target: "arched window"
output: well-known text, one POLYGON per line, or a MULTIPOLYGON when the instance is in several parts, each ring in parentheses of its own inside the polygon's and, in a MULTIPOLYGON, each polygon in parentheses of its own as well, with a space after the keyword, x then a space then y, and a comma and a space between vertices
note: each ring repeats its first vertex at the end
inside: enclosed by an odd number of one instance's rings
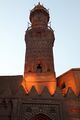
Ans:
POLYGON ((42 72, 42 68, 41 64, 38 64, 37 67, 36 72, 42 72))

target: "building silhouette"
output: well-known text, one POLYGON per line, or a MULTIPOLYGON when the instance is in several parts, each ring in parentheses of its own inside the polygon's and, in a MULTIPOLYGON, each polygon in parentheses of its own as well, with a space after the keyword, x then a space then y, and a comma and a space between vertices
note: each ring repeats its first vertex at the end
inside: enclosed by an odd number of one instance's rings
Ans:
POLYGON ((26 52, 25 56, 24 75, 12 76, 0 76, 0 120, 80 120, 80 68, 71 69, 65 73, 56 78, 56 76, 54 64, 53 47, 54 45, 55 37, 53 29, 49 26, 48 26, 50 15, 49 17, 49 12, 44 6, 39 3, 30 11, 30 20, 31 24, 27 29, 25 33, 26 52))

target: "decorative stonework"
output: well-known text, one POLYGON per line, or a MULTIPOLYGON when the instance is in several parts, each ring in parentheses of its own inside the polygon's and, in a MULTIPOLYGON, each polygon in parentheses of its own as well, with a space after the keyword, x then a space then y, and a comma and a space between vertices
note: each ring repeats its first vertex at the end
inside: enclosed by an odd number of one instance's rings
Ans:
POLYGON ((33 116, 37 114, 42 113, 46 115, 52 120, 61 120, 61 117, 59 111, 60 113, 60 108, 59 104, 54 105, 56 104, 39 104, 41 103, 33 104, 24 104, 23 102, 22 106, 21 110, 22 108, 22 115, 23 113, 22 118, 24 120, 28 120, 33 116))
POLYGON ((23 87, 26 93, 29 92, 33 85, 36 88, 38 93, 40 94, 44 87, 48 87, 49 91, 50 91, 51 95, 55 93, 56 87, 56 79, 54 65, 53 49, 55 37, 54 36, 54 31, 48 25, 49 18, 49 14, 48 10, 41 5, 40 4, 35 7, 34 8, 30 13, 30 17, 31 25, 26 31, 25 35, 26 51, 25 60, 24 77, 22 84, 23 87))

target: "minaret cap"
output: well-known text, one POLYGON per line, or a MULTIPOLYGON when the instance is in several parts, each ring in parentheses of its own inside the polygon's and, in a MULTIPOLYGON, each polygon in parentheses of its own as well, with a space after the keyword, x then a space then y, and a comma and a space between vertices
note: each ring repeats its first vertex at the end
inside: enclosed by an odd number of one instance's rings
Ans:
POLYGON ((31 20, 33 15, 34 15, 36 11, 38 12, 39 11, 43 12, 48 18, 48 22, 49 20, 49 13, 48 9, 47 9, 42 5, 40 3, 39 1, 38 5, 35 6, 30 12, 30 21, 33 21, 31 20))

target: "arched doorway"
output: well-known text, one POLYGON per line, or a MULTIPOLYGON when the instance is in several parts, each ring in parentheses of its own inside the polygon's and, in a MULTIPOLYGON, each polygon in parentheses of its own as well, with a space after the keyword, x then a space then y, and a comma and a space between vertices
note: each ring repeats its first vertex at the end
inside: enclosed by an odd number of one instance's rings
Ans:
POLYGON ((40 113, 38 114, 37 114, 31 117, 29 120, 51 120, 47 115, 40 113))

